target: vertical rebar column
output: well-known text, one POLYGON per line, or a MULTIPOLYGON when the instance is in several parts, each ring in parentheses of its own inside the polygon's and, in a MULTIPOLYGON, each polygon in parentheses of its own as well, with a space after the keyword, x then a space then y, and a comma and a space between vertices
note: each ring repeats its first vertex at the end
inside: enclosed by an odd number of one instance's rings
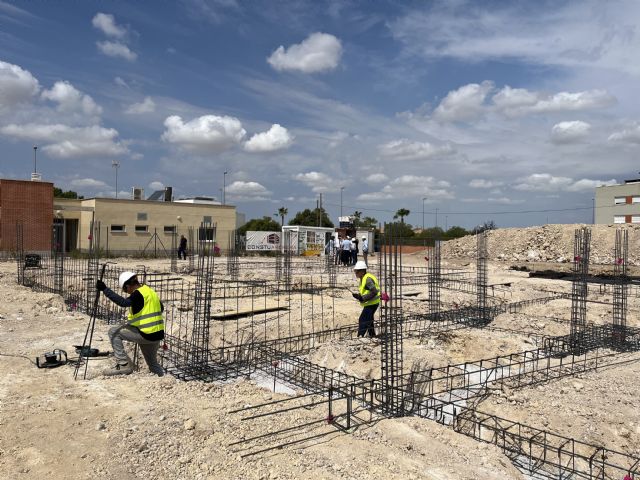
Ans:
POLYGON ((430 321, 436 321, 439 319, 440 305, 441 272, 441 243, 439 239, 434 239, 434 245, 431 251, 431 255, 428 259, 428 280, 430 316, 430 321))
POLYGON ((24 270, 25 266, 24 243, 24 228, 22 223, 16 223, 16 247, 17 269, 17 280, 19 285, 24 285, 24 270))
MULTIPOLYGON (((282 264, 283 252, 281 251, 276 251, 275 255, 275 263, 274 261, 275 269, 275 278, 276 282, 280 281, 282 274, 282 264)), ((283 248, 283 245, 281 245, 281 248, 283 248)))
POLYGON ((234 230, 229 232, 228 243, 229 247, 227 253, 227 273, 233 281, 237 281, 239 272, 238 253, 238 248, 236 231, 234 230))
POLYGON ((583 344, 586 325, 586 305, 588 290, 587 279, 589 264, 590 243, 591 231, 585 228, 575 230, 573 272, 570 334, 572 346, 579 347, 583 344))
POLYGON ((292 277, 292 263, 291 258, 292 254, 291 237, 291 232, 287 230, 283 234, 283 238, 284 242, 283 247, 283 280, 285 284, 286 289, 289 290, 291 289, 292 277))
POLYGON ((616 232, 614 256, 614 274, 613 297, 613 336, 612 340, 614 345, 621 346, 625 344, 626 330, 627 302, 628 284, 627 269, 628 247, 628 231, 623 229, 617 229, 616 232))
POLYGON ((333 251, 329 251, 325 256, 325 271, 328 275, 329 279, 329 284, 331 288, 336 288, 336 267, 334 259, 335 249, 334 247, 333 251))
POLYGON ((488 281, 487 270, 487 232, 482 232, 477 235, 477 279, 476 283, 477 305, 477 316, 476 321, 481 324, 487 323, 489 319, 487 313, 487 285, 488 281))
POLYGON ((52 238, 51 249, 54 262, 54 284, 53 291, 58 294, 63 295, 64 275, 64 267, 63 240, 63 223, 55 222, 52 227, 52 238))
POLYGON ((402 266, 401 247, 396 233, 392 227, 387 225, 382 242, 380 256, 384 257, 381 261, 380 281, 382 290, 389 296, 388 302, 381 302, 381 380, 383 388, 382 397, 382 407, 385 415, 396 416, 402 415, 402 387, 401 383, 403 368, 402 298, 402 266))
POLYGON ((194 258, 196 247, 194 242, 195 238, 194 233, 194 227, 189 227, 188 232, 188 246, 187 248, 188 252, 189 266, 189 270, 191 273, 194 269, 194 258))
POLYGON ((99 248, 100 242, 100 222, 92 220, 90 224, 89 245, 89 254, 88 258, 85 291, 85 304, 86 312, 91 312, 92 310, 96 282, 98 278, 99 248))
POLYGON ((199 242, 199 249, 198 266, 194 297, 193 324, 190 353, 187 363, 194 374, 205 371, 209 360, 209 335, 213 280, 214 264, 213 249, 205 249, 207 241, 207 233, 213 226, 207 222, 200 225, 199 242))
POLYGON ((170 266, 170 271, 176 274, 177 270, 177 253, 178 249, 177 240, 177 225, 174 225, 171 237, 171 249, 170 253, 171 257, 170 266))

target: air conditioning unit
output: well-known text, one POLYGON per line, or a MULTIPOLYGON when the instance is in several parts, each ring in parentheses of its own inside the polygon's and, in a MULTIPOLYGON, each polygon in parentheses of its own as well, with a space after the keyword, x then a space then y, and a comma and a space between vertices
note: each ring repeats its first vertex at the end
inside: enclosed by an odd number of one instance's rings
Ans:
POLYGON ((132 190, 132 199, 135 200, 142 200, 144 197, 144 189, 141 187, 133 187, 132 190))

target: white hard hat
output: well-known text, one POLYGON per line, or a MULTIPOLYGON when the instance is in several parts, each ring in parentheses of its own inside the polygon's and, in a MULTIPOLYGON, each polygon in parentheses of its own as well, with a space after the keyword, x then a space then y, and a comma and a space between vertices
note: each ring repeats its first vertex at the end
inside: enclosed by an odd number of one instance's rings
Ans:
POLYGON ((119 285, 122 290, 124 290, 124 284, 132 278, 136 276, 137 274, 133 272, 129 271, 124 271, 126 272, 121 273, 119 277, 119 285))
POLYGON ((368 239, 366 238, 368 237, 363 235, 362 238, 363 240, 368 239))
POLYGON ((349 240, 352 238, 349 236, 345 237, 349 240))
POLYGON ((354 271, 359 270, 365 270, 367 269, 367 265, 364 261, 360 260, 361 261, 357 261, 353 268, 354 271))

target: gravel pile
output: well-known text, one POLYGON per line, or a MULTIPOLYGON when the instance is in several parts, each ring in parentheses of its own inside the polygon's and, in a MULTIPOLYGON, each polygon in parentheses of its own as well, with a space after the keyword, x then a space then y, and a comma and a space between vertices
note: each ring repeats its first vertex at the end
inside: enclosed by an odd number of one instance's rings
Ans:
MULTIPOLYGON (((547 262, 568 263, 573 260, 573 250, 575 230, 585 226, 591 229, 591 239, 590 262, 594 264, 613 264, 614 258, 615 232, 619 225, 589 225, 571 224, 567 225, 555 224, 536 227, 499 229, 488 232, 488 255, 490 260, 518 262, 547 262)), ((443 258, 471 258, 476 256, 476 236, 467 236, 462 238, 445 242, 442 249, 443 258)), ((640 225, 624 225, 629 233, 629 244, 628 259, 630 265, 640 265, 640 225)))

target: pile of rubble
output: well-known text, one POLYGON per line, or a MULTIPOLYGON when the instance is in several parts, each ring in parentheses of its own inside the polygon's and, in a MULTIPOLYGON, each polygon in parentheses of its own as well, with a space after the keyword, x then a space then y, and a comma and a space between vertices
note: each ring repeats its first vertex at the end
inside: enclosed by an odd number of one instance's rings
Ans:
MULTIPOLYGON (((524 228, 505 228, 494 230, 488 232, 488 254, 490 260, 517 262, 548 262, 567 263, 572 261, 575 230, 585 226, 591 229, 591 247, 590 260, 592 264, 612 264, 614 259, 615 232, 617 228, 626 228, 629 233, 629 246, 628 257, 630 265, 640 265, 640 225, 607 225, 553 224, 541 226, 524 228)), ((442 254, 444 258, 471 258, 476 256, 476 236, 470 235, 459 239, 448 241, 443 245, 442 254)))

